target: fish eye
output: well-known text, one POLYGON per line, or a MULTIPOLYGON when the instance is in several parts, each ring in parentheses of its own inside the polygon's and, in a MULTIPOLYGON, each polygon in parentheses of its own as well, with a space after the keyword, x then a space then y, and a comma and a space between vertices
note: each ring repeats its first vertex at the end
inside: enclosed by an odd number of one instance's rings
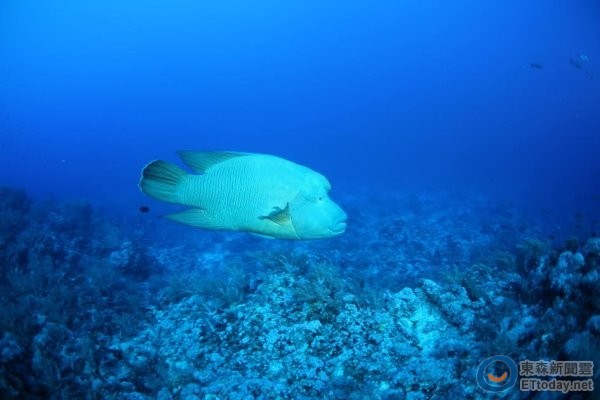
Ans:
POLYGON ((321 197, 320 195, 318 198, 319 201, 322 201, 323 199, 322 195, 321 197))

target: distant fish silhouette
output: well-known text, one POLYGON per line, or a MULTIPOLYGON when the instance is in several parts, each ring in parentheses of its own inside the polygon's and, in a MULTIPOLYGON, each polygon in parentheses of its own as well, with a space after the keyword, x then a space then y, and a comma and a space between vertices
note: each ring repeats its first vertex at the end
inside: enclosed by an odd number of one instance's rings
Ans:
POLYGON ((585 54, 584 53, 580 53, 573 57, 570 57, 569 61, 572 66, 578 69, 582 69, 583 71, 589 79, 593 79, 593 76, 590 71, 586 67, 589 61, 589 57, 585 54))
POLYGON ((150 209, 148 206, 144 205, 143 205, 139 207, 139 212, 143 213, 147 213, 151 210, 150 209))
POLYGON ((589 57, 582 53, 580 53, 576 56, 572 57, 571 56, 569 60, 571 65, 578 69, 582 69, 589 61, 589 57))
POLYGON ((543 69, 544 67, 544 65, 540 63, 536 62, 532 62, 531 64, 530 62, 530 67, 536 69, 543 69))

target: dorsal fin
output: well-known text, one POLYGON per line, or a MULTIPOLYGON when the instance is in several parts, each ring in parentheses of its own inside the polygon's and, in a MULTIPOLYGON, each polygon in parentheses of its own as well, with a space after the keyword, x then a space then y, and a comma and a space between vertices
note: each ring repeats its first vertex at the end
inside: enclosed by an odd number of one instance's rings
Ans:
POLYGON ((249 155, 247 153, 231 152, 205 152, 183 151, 178 151, 178 154, 183 162, 196 173, 200 174, 204 174, 212 167, 220 163, 236 157, 249 155))
POLYGON ((273 222, 279 225, 287 225, 291 223, 291 217, 289 211, 289 204, 288 202, 283 210, 279 207, 274 207, 274 211, 267 216, 262 216, 258 218, 262 219, 268 219, 273 222))

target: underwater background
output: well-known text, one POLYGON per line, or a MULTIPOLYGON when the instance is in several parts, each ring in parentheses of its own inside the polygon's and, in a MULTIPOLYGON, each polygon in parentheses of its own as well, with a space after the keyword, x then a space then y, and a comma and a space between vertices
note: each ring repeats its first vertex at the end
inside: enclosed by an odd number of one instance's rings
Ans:
MULTIPOLYGON (((487 357, 505 355, 517 362, 529 360, 600 361, 600 3, 596 1, 326 1, 72 1, 1 0, 0 4, 0 399, 371 399, 597 398, 597 392, 548 393, 519 391, 518 386, 490 395, 477 382, 478 368, 487 357), (138 188, 141 168, 154 158, 178 162, 176 152, 180 150, 227 150, 273 154, 322 172, 332 184, 331 197, 348 213, 348 227, 340 237, 310 241, 267 240, 243 233, 193 229, 161 217, 179 209, 146 197, 138 188)), ((588 378, 598 383, 597 367, 588 378)))

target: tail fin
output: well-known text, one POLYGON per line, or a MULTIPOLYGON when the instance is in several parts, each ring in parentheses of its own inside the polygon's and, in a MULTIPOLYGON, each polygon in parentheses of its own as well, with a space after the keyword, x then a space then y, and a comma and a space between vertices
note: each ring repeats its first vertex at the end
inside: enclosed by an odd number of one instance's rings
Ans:
POLYGON ((167 202, 178 203, 179 199, 176 191, 177 185, 181 178, 188 173, 176 165, 160 160, 155 160, 144 167, 139 185, 142 192, 156 199, 167 202))

